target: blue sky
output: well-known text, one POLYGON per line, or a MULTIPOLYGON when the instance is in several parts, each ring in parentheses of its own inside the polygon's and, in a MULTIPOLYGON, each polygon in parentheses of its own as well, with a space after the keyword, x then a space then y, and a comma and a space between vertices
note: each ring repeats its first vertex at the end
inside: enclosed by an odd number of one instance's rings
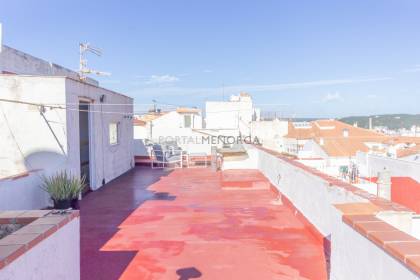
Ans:
MULTIPOLYGON (((135 102, 149 104, 153 98, 162 103, 203 107, 205 100, 218 100, 241 91, 248 91, 264 111, 275 111, 285 116, 337 117, 350 115, 392 113, 419 113, 420 81, 420 1, 406 0, 298 1, 294 0, 252 1, 176 1, 92 1, 0 0, 0 20, 3 24, 4 43, 21 50, 73 69, 78 69, 78 42, 87 41, 101 48, 105 54, 100 59, 89 55, 89 66, 99 70, 111 72, 112 76, 98 78, 103 86, 122 92, 135 98, 135 102)), ((144 110, 141 105, 136 110, 144 110)))

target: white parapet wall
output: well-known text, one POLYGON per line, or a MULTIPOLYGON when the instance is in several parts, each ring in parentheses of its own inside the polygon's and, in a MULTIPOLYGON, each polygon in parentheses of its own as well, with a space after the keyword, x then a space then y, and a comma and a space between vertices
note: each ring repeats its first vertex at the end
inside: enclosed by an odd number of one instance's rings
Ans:
POLYGON ((325 254, 330 255, 330 279, 338 280, 345 279, 353 280, 358 279, 369 280, 418 279, 416 274, 406 266, 383 249, 379 247, 342 221, 342 214, 333 204, 369 204, 369 194, 360 195, 360 191, 355 190, 350 186, 340 186, 340 181, 335 179, 295 162, 281 158, 272 153, 247 144, 248 153, 254 154, 258 163, 257 167, 270 181, 305 217, 317 230, 331 246, 325 254))
POLYGON ((389 170, 392 176, 397 176, 410 177, 420 182, 420 163, 418 162, 404 160, 391 158, 383 156, 375 155, 371 154, 367 154, 363 152, 358 152, 356 156, 357 165, 362 176, 369 177, 374 177, 378 176, 378 172, 385 170, 383 169, 389 170))
POLYGON ((80 220, 78 217, 63 226, 51 235, 20 256, 5 267, 0 270, 0 280, 80 280, 80 220))
POLYGON ((286 196, 295 206, 318 230, 324 236, 329 236, 333 230, 332 227, 333 211, 335 211, 333 204, 356 202, 364 202, 367 200, 347 190, 331 185, 325 180, 285 161, 277 157, 262 150, 248 146, 248 150, 257 150, 258 156, 258 168, 282 194, 286 196))
POLYGON ((341 221, 341 214, 337 210, 334 228, 331 241, 332 246, 331 257, 331 269, 330 280, 348 279, 351 280, 356 279, 371 280, 390 280, 399 279, 410 280, 419 279, 419 277, 402 263, 387 253, 381 248, 351 227, 345 223, 341 221))
POLYGON ((49 204, 49 195, 45 191, 40 188, 41 182, 40 174, 37 170, 36 172, 31 172, 21 177, 17 178, 13 178, 0 180, 0 210, 17 210, 40 209, 44 207, 49 204))

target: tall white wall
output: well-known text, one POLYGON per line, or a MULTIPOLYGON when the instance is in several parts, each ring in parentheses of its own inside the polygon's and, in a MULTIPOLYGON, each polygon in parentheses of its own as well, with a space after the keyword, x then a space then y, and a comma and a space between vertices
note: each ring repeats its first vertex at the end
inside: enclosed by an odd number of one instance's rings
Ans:
MULTIPOLYGON (((0 160, 0 165, 4 168, 2 174, 4 176, 14 175, 22 172, 28 169, 37 169, 45 167, 39 153, 57 154, 57 158, 64 157, 59 144, 66 148, 67 144, 66 135, 66 114, 65 110, 54 110, 46 109, 45 116, 49 123, 44 120, 40 114, 39 107, 30 105, 4 102, 0 102, 0 145, 2 148, 2 157, 0 160), (50 125, 56 136, 60 140, 58 144, 48 125, 50 125)), ((35 77, 26 77, 24 78, 16 76, 0 75, 0 87, 1 97, 6 99, 36 103, 53 104, 65 104, 65 82, 63 78, 35 77)), ((65 159, 56 161, 50 164, 65 164, 65 159)))
POLYGON ((132 119, 126 116, 132 116, 133 110, 133 102, 132 98, 104 89, 70 79, 66 79, 66 102, 70 109, 66 111, 67 124, 68 154, 68 159, 72 166, 78 168, 80 163, 79 150, 79 122, 78 103, 80 98, 85 98, 91 100, 90 127, 91 140, 90 150, 91 172, 91 188, 95 190, 102 186, 102 181, 104 178, 106 183, 129 170, 134 166, 133 137, 133 128, 132 119), (109 123, 119 123, 119 142, 115 146, 109 143, 109 123), (108 106, 105 104, 127 104, 127 106, 108 106), (105 96, 103 105, 101 105, 100 100, 101 95, 105 96))
POLYGON ((91 188, 96 189, 102 185, 102 179, 108 182, 128 170, 134 165, 133 158, 133 131, 132 120, 123 116, 132 114, 132 99, 97 87, 61 77, 52 77, 0 75, 0 90, 2 98, 41 104, 60 104, 67 109, 52 108, 45 106, 45 119, 40 115, 39 106, 4 102, 0 102, 0 145, 2 149, 0 160, 1 172, 0 176, 4 177, 18 174, 28 170, 40 170, 29 177, 20 178, 13 181, 0 181, 0 203, 11 209, 30 209, 46 207, 43 191, 39 187, 41 180, 41 175, 50 175, 60 170, 66 169, 77 177, 80 173, 78 104, 79 97, 90 98, 96 105, 99 101, 99 97, 105 93, 105 103, 126 103, 130 106, 103 106, 105 111, 119 111, 114 114, 105 113, 100 115, 100 106, 93 106, 91 116, 91 131, 92 139, 91 152, 92 172, 91 188), (109 133, 108 128, 111 121, 120 123, 120 144, 110 147, 109 142, 109 133), (13 185, 21 186, 11 190, 13 185), (26 190, 22 185, 30 185, 26 190), (22 203, 32 199, 31 203, 22 203))
POLYGON ((47 238, 42 241, 2 269, 0 269, 0 279, 5 280, 54 280, 58 279, 63 280, 76 280, 80 279, 80 219, 76 218, 59 229, 47 238))
POLYGON ((284 121, 275 119, 271 121, 253 121, 251 124, 251 137, 257 137, 262 144, 268 141, 274 141, 275 139, 279 139, 284 136, 288 133, 288 121, 284 121))
POLYGON ((241 133, 245 135, 249 135, 251 131, 251 123, 253 119, 255 113, 252 101, 230 101, 222 102, 207 101, 206 104, 206 129, 240 129, 241 133))

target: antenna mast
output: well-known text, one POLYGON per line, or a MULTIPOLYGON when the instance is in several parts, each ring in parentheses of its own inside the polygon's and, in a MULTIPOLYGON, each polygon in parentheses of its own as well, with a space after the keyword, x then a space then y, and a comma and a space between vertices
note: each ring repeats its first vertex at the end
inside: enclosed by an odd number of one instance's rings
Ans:
POLYGON ((102 51, 101 50, 90 45, 90 43, 80 43, 79 46, 79 75, 81 80, 86 80, 87 76, 87 74, 93 74, 105 76, 109 76, 111 74, 107 72, 106 72, 96 71, 98 70, 89 69, 87 66, 87 60, 85 57, 86 52, 90 52, 100 57, 102 55, 102 51))

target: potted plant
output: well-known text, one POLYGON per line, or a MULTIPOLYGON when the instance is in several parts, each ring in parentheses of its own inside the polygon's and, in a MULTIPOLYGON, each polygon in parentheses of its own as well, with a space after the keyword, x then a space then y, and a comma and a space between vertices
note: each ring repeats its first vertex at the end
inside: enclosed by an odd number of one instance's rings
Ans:
POLYGON ((54 209, 67 209, 71 207, 73 201, 79 197, 79 195, 84 187, 84 177, 80 179, 80 178, 73 176, 65 171, 61 171, 56 174, 49 177, 43 177, 43 181, 41 187, 45 191, 49 194, 54 204, 54 209))

